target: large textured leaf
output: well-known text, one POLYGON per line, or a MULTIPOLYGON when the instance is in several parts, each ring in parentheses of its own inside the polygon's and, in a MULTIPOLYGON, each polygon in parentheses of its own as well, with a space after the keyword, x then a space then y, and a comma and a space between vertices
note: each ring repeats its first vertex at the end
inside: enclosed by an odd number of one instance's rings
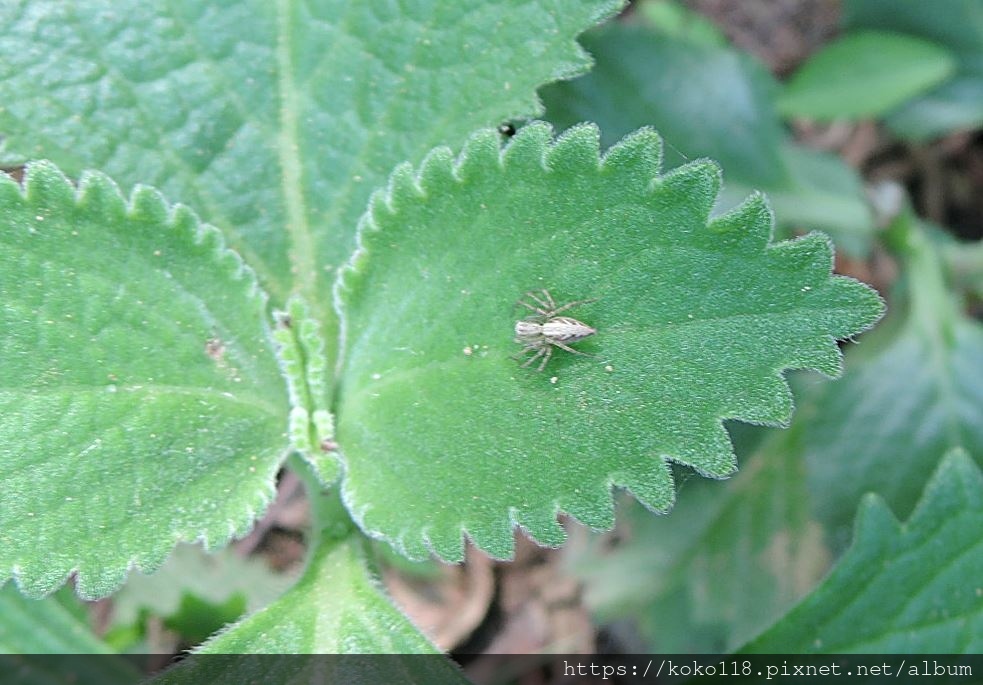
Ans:
POLYGON ((812 519, 800 447, 801 425, 769 435, 753 456, 741 451, 743 470, 725 485, 690 480, 680 490, 678 502, 669 516, 655 516, 637 504, 626 508, 618 523, 619 543, 613 549, 603 536, 594 537, 590 545, 577 550, 572 539, 568 563, 585 585, 585 601, 602 622, 633 618, 641 641, 639 651, 662 653, 720 653, 739 647, 772 623, 815 585, 830 564, 820 526, 812 519))
POLYGON ((885 498, 893 510, 903 517, 912 510, 928 478, 936 470, 941 455, 957 446, 976 456, 983 455, 983 421, 979 420, 983 399, 983 326, 963 315, 946 284, 940 256, 916 223, 902 218, 896 230, 904 230, 905 270, 909 302, 900 301, 886 325, 869 336, 854 356, 849 354, 843 379, 816 391, 803 441, 817 512, 826 525, 842 537, 864 492, 874 492, 885 498))
POLYGON ((49 163, 30 166, 22 189, 11 178, 0 176, 0 235, 4 264, 0 272, 0 337, 4 360, 0 368, 0 582, 14 574, 23 590, 31 596, 44 595, 77 571, 77 590, 84 598, 108 594, 121 583, 129 566, 156 569, 176 542, 201 538, 212 548, 245 531, 273 494, 273 479, 286 446, 286 395, 266 328, 265 299, 249 270, 224 246, 217 230, 203 225, 184 207, 169 208, 155 191, 140 187, 127 204, 106 176, 85 175, 77 192, 49 163))
POLYGON ((745 651, 764 653, 894 653, 979 654, 983 647, 983 596, 978 590, 983 571, 983 475, 967 454, 957 451, 946 458, 927 487, 921 502, 905 524, 899 524, 883 501, 875 496, 866 497, 857 518, 855 540, 829 578, 812 594, 775 626, 745 647, 745 651))
POLYGON ((152 682, 163 684, 269 682, 286 685, 312 682, 315 673, 317 682, 358 683, 393 682, 426 685, 462 685, 467 682, 456 667, 440 654, 390 602, 367 563, 362 541, 353 539, 322 542, 299 583, 273 604, 221 633, 203 646, 190 659, 152 682), (371 654, 433 655, 427 658, 415 657, 330 658, 322 656, 304 660, 300 654, 371 654), (222 658, 218 655, 246 655, 283 655, 222 658))
POLYGON ((250 0, 147 2, 140 0, 17 0, 0 3, 0 134, 7 139, 6 162, 42 157, 52 159, 72 175, 84 168, 100 168, 126 186, 146 182, 193 207, 222 231, 258 272, 262 282, 281 302, 295 280, 312 301, 325 301, 332 271, 348 257, 354 245, 354 227, 372 190, 381 185, 396 162, 420 159, 434 144, 460 144, 472 129, 540 110, 533 91, 541 84, 585 70, 589 62, 573 38, 621 5, 619 0, 494 0, 474 3, 451 0, 393 3, 316 0, 305 2, 250 0))
POLYGON ((665 510, 675 495, 666 459, 688 465, 713 478, 729 475, 736 466, 722 418, 777 424, 789 421, 792 401, 781 370, 809 366, 836 375, 840 361, 835 341, 870 326, 882 311, 878 295, 858 282, 830 276, 831 248, 822 235, 770 246, 771 216, 763 198, 755 195, 737 211, 707 223, 721 181, 713 163, 695 163, 658 179, 659 140, 650 130, 632 136, 599 159, 597 130, 578 127, 553 144, 549 126, 524 127, 503 153, 494 132, 474 136, 456 163, 448 149, 435 150, 416 175, 407 165, 395 173, 388 193, 375 196, 363 225, 361 250, 340 283, 339 297, 348 343, 338 399, 338 440, 346 462, 345 498, 364 530, 386 538, 411 557, 432 551, 449 560, 463 555, 462 531, 491 554, 504 557, 512 552, 512 528, 518 523, 540 542, 557 545, 564 535, 554 516, 563 510, 594 527, 612 524, 611 485, 625 487, 651 508, 665 510), (542 374, 509 358, 520 349, 512 342, 514 321, 526 314, 514 305, 524 291, 547 287, 559 301, 599 298, 569 311, 599 332, 579 345, 589 358, 558 350, 542 374))

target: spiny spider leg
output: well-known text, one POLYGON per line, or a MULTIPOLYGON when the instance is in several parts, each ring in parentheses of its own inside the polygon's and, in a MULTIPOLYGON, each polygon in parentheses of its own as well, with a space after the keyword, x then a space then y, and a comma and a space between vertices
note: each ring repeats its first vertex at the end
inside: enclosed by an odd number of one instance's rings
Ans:
POLYGON ((589 299, 571 302, 561 306, 558 308, 551 310, 550 317, 551 318, 555 317, 557 314, 573 307, 594 302, 598 300, 598 298, 593 298, 589 299))
POLYGON ((575 349, 557 340, 551 340, 550 344, 577 355, 593 357, 596 356, 575 349))
POLYGON ((543 318, 550 318, 550 312, 542 309, 526 302, 522 300, 520 300, 515 303, 521 305, 535 312, 536 312, 537 316, 543 318))
POLYGON ((548 290, 543 289, 537 292, 541 293, 544 299, 541 299, 535 295, 537 291, 530 291, 525 294, 535 301, 541 306, 552 312, 556 306, 555 302, 548 290))
POLYGON ((545 366, 546 361, 548 361, 552 351, 549 347, 541 347, 521 365, 521 368, 525 368, 529 366, 534 362, 542 356, 544 360, 540 365, 539 370, 542 370, 545 366))

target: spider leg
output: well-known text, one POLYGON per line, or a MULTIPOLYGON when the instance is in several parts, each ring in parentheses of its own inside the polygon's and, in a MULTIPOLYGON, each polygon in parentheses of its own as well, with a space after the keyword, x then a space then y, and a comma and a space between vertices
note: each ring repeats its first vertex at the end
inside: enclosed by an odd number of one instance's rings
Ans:
POLYGON ((589 298, 591 299, 580 300, 571 302, 563 305, 558 308, 553 309, 551 313, 550 318, 555 317, 559 313, 571 308, 579 305, 586 304, 597 301, 600 298, 589 298))
POLYGON ((546 318, 550 318, 551 313, 541 308, 528 303, 522 300, 518 300, 516 303, 517 305, 521 305, 535 312, 539 317, 546 318))
POLYGON ((525 368, 530 366, 534 361, 545 355, 547 355, 548 347, 541 347, 521 365, 521 368, 525 368))
POLYGON ((550 346, 546 346, 542 361, 537 368, 537 372, 542 372, 551 357, 552 353, 552 349, 550 346))
POLYGON ((582 356, 595 357, 597 356, 577 350, 563 343, 556 340, 550 340, 550 344, 558 347, 568 352, 582 356))
POLYGON ((551 312, 555 310, 556 304, 548 290, 544 289, 538 291, 543 296, 542 300, 535 296, 535 292, 528 293, 530 297, 538 302, 542 306, 551 312))
POLYGON ((520 303, 546 317, 552 316, 553 308, 555 307, 555 303, 549 295, 548 291, 543 290, 539 291, 528 291, 523 295, 534 302, 539 306, 530 305, 520 299, 518 303, 520 303), (537 296, 537 292, 543 294, 544 297, 537 296))

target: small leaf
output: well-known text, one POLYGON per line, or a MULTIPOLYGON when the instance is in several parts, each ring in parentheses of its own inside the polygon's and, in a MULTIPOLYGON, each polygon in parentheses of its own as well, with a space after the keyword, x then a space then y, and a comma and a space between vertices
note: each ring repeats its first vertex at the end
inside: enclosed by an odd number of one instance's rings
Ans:
POLYGON ((317 682, 357 683, 393 682, 426 685, 463 685, 467 682, 456 667, 433 647, 389 601, 367 563, 362 540, 354 539, 322 543, 309 564, 304 577, 279 600, 213 638, 186 661, 152 681, 159 684, 200 683, 230 684, 245 682, 275 682, 279 685, 310 683, 313 672, 318 674, 317 682), (318 656, 308 660, 299 656, 303 654, 374 654, 371 659, 318 656), (248 653, 285 656, 247 657, 248 653), (405 655, 433 654, 427 659, 405 655), (383 654, 400 654, 405 656, 385 658, 383 654), (226 660, 220 655, 238 655, 226 660))
POLYGON ((330 379, 326 361, 324 340, 318 322, 313 318, 306 302, 296 294, 288 302, 287 311, 277 313, 277 325, 273 335, 277 343, 277 355, 287 383, 291 401, 290 430, 291 445, 314 470, 322 485, 326 487, 334 483, 340 473, 340 465, 333 455, 335 451, 333 417, 326 402, 330 394, 330 379))
POLYGON ((978 73, 961 73, 921 97, 905 103, 890 113, 886 119, 886 124, 897 134, 910 140, 923 141, 954 130, 979 128, 983 123, 983 66, 978 73))
POLYGON ((503 152, 494 131, 474 136, 456 163, 448 150, 436 149, 416 176, 407 166, 396 171, 387 195, 376 195, 362 225, 361 248, 338 286, 347 343, 338 403, 338 439, 345 463, 344 497, 363 530, 386 539, 412 558, 434 552, 447 560, 463 557, 462 531, 493 556, 508 557, 513 549, 512 529, 519 524, 542 544, 557 545, 564 537, 555 515, 562 510, 599 529, 612 525, 611 486, 625 487, 650 508, 668 510, 675 497, 668 459, 718 479, 734 472, 736 462, 721 420, 728 418, 771 424, 786 424, 793 408, 782 370, 804 366, 837 375, 841 358, 834 341, 872 325, 883 307, 874 291, 850 279, 831 277, 831 246, 822 235, 770 246, 771 216, 764 198, 755 195, 736 211, 707 223, 719 185, 719 170, 709 162, 695 163, 658 178, 659 138, 649 130, 630 136, 600 160, 596 128, 580 126, 553 143, 549 126, 538 124, 523 128, 503 152), (598 331, 578 345, 591 359, 558 350, 542 374, 509 358, 521 350, 512 340, 515 321, 529 313, 514 304, 526 291, 548 288, 558 302, 599 298, 568 311, 598 331))
POLYGON ((957 450, 943 461, 907 524, 899 524, 881 498, 872 495, 865 498, 857 517, 854 542, 826 581, 782 620, 741 650, 757 653, 895 653, 978 654, 983 648, 983 596, 978 589, 983 569, 983 473, 964 452, 957 450))
POLYGON ((852 33, 827 45, 796 72, 778 102, 779 110, 789 116, 801 116, 824 120, 881 116, 893 108, 943 82, 954 72, 956 64, 954 56, 940 45, 901 34, 873 31, 852 33))
POLYGON ((0 583, 14 574, 24 593, 36 597, 52 591, 75 571, 79 595, 91 598, 109 594, 121 584, 130 565, 149 571, 159 566, 177 541, 201 539, 212 549, 245 532, 272 497, 275 477, 285 450, 286 402, 266 324, 265 297, 238 256, 226 249, 217 230, 203 224, 184 206, 169 208, 153 189, 138 187, 128 204, 105 175, 84 174, 77 192, 52 164, 40 163, 28 167, 23 190, 6 176, 0 177, 0 338, 4 352, 0 383, 0 583))

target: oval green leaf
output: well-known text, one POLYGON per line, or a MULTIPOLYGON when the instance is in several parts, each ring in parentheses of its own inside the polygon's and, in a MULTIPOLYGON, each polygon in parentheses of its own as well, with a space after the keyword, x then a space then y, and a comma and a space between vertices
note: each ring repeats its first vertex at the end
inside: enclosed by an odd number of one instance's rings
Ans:
POLYGON ((779 109, 787 116, 802 116, 823 120, 882 116, 893 108, 941 83, 955 71, 956 60, 950 52, 938 44, 906 35, 875 31, 866 31, 848 35, 828 45, 808 61, 792 78, 778 102, 779 109))
POLYGON ((30 165, 22 188, 7 176, 0 176, 0 346, 4 350, 0 384, 0 583, 14 575, 25 594, 36 597, 52 591, 75 572, 79 595, 90 598, 109 594, 122 583, 128 568, 155 569, 178 541, 202 539, 213 548, 244 532, 273 496, 274 478, 286 446, 287 398, 268 333, 265 296, 237 255, 225 248, 217 230, 201 224, 187 207, 168 207, 154 189, 137 188, 128 204, 105 175, 84 174, 77 190, 49 163, 30 165))

